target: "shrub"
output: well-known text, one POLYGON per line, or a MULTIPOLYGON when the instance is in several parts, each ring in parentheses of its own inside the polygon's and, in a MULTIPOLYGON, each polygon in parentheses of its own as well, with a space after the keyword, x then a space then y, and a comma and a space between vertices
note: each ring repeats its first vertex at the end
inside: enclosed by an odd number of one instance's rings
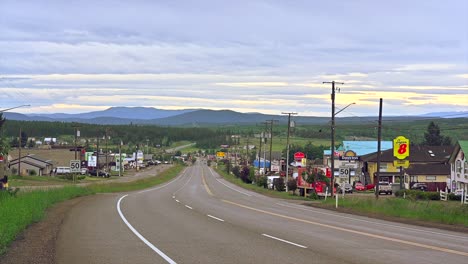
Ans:
POLYGON ((245 165, 242 169, 242 171, 240 173, 240 177, 243 182, 248 183, 252 183, 251 179, 250 178, 250 168, 246 166, 245 165))
POLYGON ((28 173, 29 176, 33 176, 37 175, 37 172, 34 170, 29 170, 28 173))
POLYGON ((406 197, 410 198, 408 199, 421 200, 440 200, 440 196, 439 192, 426 192, 418 190, 400 190, 396 192, 395 191, 395 196, 398 197, 403 197, 404 195, 404 193, 406 193, 406 197))
POLYGON ((207 160, 207 166, 211 166, 212 161, 211 160, 207 160))
POLYGON ((18 174, 18 169, 16 167, 12 167, 14 168, 11 168, 11 173, 14 175, 18 174))
POLYGON ((310 194, 309 198, 314 200, 318 200, 319 198, 318 194, 314 191, 313 190, 310 194))
POLYGON ((257 180, 256 182, 257 186, 258 186, 262 187, 267 188, 267 177, 265 176, 260 176, 256 178, 258 179, 257 180))
POLYGON ((453 193, 449 193, 448 198, 448 200, 461 201, 461 195, 458 195, 458 196, 453 193))
POLYGON ((287 182, 288 188, 288 190, 293 192, 294 195, 297 188, 297 183, 295 179, 291 179, 287 182))
POLYGON ((240 178, 241 175, 239 166, 236 166, 232 168, 232 173, 238 178, 240 178))
POLYGON ((273 185, 276 190, 280 192, 281 192, 285 191, 285 187, 284 178, 282 177, 280 177, 273 180, 273 185))

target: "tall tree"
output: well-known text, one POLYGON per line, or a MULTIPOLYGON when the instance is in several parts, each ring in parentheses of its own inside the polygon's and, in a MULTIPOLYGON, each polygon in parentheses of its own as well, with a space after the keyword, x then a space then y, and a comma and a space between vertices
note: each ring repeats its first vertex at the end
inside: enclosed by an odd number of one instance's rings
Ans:
POLYGON ((451 139, 450 137, 441 135, 440 129, 438 125, 431 121, 429 125, 428 124, 427 132, 424 133, 424 140, 422 143, 422 145, 434 146, 451 145, 451 139))

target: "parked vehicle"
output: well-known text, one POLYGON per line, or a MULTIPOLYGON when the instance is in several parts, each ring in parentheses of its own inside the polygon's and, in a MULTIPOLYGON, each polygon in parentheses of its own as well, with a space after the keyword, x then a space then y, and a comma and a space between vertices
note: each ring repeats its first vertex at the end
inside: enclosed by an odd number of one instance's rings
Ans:
POLYGON ((368 189, 362 184, 363 183, 358 182, 356 183, 355 184, 355 190, 358 191, 364 191, 368 189))
POLYGON ((411 187, 412 190, 416 190, 427 191, 427 187, 428 188, 426 183, 414 183, 411 187))
POLYGON ((80 173, 81 175, 85 175, 88 174, 88 170, 89 172, 88 168, 81 168, 80 173))
POLYGON ((109 178, 110 177, 109 173, 106 172, 101 170, 99 171, 99 175, 98 175, 96 170, 90 170, 89 173, 91 176, 97 176, 109 178))
POLYGON ((57 167, 55 172, 56 172, 57 175, 70 174, 71 172, 71 168, 69 167, 57 167))
POLYGON ((383 193, 392 195, 392 187, 390 183, 388 182, 379 182, 379 194, 383 193))
POLYGON ((345 193, 353 193, 353 188, 351 184, 347 183, 342 183, 344 184, 339 185, 337 189, 337 192, 342 193, 344 188, 345 193))

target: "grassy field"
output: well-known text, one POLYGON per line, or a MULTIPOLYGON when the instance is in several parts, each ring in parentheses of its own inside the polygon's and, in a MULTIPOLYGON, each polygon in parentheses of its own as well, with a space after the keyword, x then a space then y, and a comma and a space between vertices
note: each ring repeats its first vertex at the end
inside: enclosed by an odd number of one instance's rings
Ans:
POLYGON ((0 191, 0 255, 6 252, 8 246, 17 236, 20 233, 32 223, 40 221, 44 216, 46 210, 55 204, 72 198, 99 193, 121 192, 137 190, 151 187, 173 179, 185 168, 183 165, 176 165, 156 176, 143 179, 131 182, 123 183, 118 182, 103 184, 93 184, 86 187, 68 186, 61 188, 46 190, 39 190, 21 193, 20 191, 15 197, 4 191, 0 191))

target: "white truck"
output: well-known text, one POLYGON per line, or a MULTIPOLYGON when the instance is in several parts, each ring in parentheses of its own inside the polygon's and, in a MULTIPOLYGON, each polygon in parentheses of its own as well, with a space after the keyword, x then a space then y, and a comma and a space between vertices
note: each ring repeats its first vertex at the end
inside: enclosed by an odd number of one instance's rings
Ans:
POLYGON ((388 182, 379 182, 379 194, 383 193, 392 195, 392 187, 390 183, 388 182))

